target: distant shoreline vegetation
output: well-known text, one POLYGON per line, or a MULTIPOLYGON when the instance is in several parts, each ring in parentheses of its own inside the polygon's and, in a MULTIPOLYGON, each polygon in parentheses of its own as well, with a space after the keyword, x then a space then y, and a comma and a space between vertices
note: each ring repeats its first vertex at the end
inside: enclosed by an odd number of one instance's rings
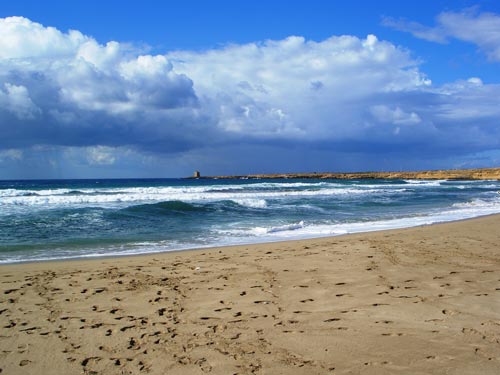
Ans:
POLYGON ((313 178, 318 179, 411 179, 434 180, 446 179, 447 180, 500 180, 500 168, 481 168, 477 169, 465 169, 416 171, 392 172, 355 172, 349 173, 327 172, 291 173, 261 174, 233 175, 204 176, 200 174, 189 178, 219 179, 307 179, 313 178))

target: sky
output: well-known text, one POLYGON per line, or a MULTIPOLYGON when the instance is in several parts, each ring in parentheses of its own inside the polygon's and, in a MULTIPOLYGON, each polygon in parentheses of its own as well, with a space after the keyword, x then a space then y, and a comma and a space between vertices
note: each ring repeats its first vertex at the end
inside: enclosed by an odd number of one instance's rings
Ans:
POLYGON ((496 1, 340 1, 95 1, 17 1, 0 4, 0 179, 183 177, 198 169, 205 175, 292 172, 414 170, 450 168, 498 167, 500 163, 500 3, 496 1))

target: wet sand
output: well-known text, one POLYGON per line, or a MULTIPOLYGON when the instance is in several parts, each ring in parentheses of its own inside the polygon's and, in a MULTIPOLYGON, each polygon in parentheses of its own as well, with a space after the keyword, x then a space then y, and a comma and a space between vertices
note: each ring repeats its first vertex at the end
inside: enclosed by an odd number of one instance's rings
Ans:
POLYGON ((408 374, 500 374, 500 215, 477 219, 416 228, 307 240, 87 261, 74 261, 0 266, 0 374, 408 374))

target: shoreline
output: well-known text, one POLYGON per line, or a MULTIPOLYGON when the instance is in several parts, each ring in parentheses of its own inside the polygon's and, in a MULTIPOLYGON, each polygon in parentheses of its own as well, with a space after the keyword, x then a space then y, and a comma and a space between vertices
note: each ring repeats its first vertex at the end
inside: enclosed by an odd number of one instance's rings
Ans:
POLYGON ((288 239, 278 239, 274 241, 264 240, 260 242, 255 242, 221 245, 208 245, 205 247, 193 247, 183 249, 163 250, 152 252, 148 252, 132 254, 116 254, 112 255, 71 257, 66 258, 54 259, 29 260, 4 263, 0 263, 0 268, 12 265, 14 266, 21 265, 53 263, 77 262, 96 261, 118 259, 132 257, 148 257, 165 254, 184 252, 196 252, 217 249, 232 248, 236 249, 251 246, 284 243, 302 241, 315 241, 313 240, 336 238, 355 235, 361 235, 380 232, 391 231, 398 231, 408 229, 431 226, 479 219, 491 216, 500 216, 500 213, 491 213, 472 217, 454 219, 452 220, 435 222, 428 224, 420 224, 404 227, 388 228, 339 234, 335 235, 328 234, 328 235, 288 239))
POLYGON ((39 266, 43 269, 47 266, 63 267, 67 265, 79 263, 108 263, 115 260, 126 262, 130 260, 144 261, 148 261, 152 258, 161 257, 198 255, 203 252, 215 252, 223 250, 236 253, 244 249, 254 248, 261 249, 269 246, 274 247, 282 245, 294 245, 297 247, 313 242, 322 242, 339 240, 348 241, 350 237, 367 236, 380 234, 381 235, 403 234, 408 231, 443 226, 479 221, 490 218, 495 219, 500 223, 500 213, 493 213, 470 218, 466 218, 449 221, 418 225, 408 227, 384 229, 334 235, 328 235, 317 237, 259 242, 230 245, 212 246, 163 251, 149 253, 145 253, 89 257, 54 259, 31 261, 24 261, 13 263, 0 263, 0 274, 6 267, 23 268, 26 266, 35 268, 39 266))

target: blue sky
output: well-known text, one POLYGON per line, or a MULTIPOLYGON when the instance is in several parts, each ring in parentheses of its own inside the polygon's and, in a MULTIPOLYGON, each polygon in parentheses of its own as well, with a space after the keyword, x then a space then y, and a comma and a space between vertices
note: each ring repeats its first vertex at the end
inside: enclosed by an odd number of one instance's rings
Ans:
POLYGON ((379 1, 375 2, 353 1, 187 1, 183 2, 63 1, 16 1, 0 5, 0 151, 0 178, 174 177, 188 175, 196 168, 207 174, 257 173, 262 172, 386 170, 498 166, 500 159, 500 6, 497 1, 379 1))

